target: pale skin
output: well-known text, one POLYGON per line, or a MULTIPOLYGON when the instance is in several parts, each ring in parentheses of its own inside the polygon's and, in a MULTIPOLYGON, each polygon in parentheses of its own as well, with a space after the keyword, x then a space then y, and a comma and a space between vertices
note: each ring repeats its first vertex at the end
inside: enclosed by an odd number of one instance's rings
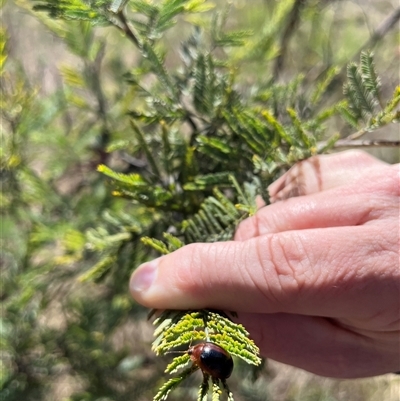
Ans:
POLYGON ((263 356, 295 366, 323 376, 343 378, 367 377, 400 371, 400 304, 399 221, 400 165, 389 165, 360 151, 348 151, 332 155, 319 156, 298 164, 269 187, 272 204, 259 209, 257 213, 240 224, 233 241, 206 244, 200 243, 187 245, 173 253, 142 265, 132 275, 130 286, 132 296, 140 303, 150 308, 163 309, 186 309, 215 308, 238 313, 237 321, 244 324, 259 347, 263 356))

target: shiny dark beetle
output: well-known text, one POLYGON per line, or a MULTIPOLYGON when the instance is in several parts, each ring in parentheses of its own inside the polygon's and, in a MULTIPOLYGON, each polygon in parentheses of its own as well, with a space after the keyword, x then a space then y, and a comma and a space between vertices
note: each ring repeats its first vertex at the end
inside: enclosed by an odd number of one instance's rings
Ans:
POLYGON ((207 341, 190 347, 187 352, 193 362, 201 369, 203 373, 210 375, 214 378, 224 380, 230 377, 233 369, 233 361, 230 354, 218 345, 207 341))

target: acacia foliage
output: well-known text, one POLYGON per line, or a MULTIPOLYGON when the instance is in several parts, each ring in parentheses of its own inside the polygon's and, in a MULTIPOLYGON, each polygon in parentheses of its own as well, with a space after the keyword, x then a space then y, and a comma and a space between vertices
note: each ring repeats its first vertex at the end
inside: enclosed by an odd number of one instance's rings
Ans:
MULTIPOLYGON (((258 193, 267 201, 266 185, 300 159, 329 151, 340 137, 339 130, 328 129, 340 114, 358 136, 398 120, 399 89, 385 102, 370 52, 362 53, 360 63, 349 65, 344 100, 332 101, 341 89, 341 65, 322 62, 318 81, 310 81, 307 70, 273 76, 273 63, 283 51, 281 38, 296 2, 288 0, 277 2, 258 31, 229 29, 229 7, 216 7, 209 1, 190 0, 89 2, 85 1, 33 1, 36 17, 64 43, 80 64, 59 66, 64 84, 51 96, 43 99, 15 60, 7 59, 7 31, 1 35, 1 68, 3 136, 2 153, 4 228, 8 237, 4 242, 5 271, 2 292, 4 311, 2 337, 2 397, 7 400, 55 399, 54 382, 65 377, 74 379, 68 400, 117 400, 164 399, 177 381, 190 375, 179 370, 188 360, 175 359, 167 370, 177 375, 156 391, 165 365, 141 345, 116 339, 120 333, 142 324, 146 313, 128 297, 127 286, 130 273, 140 263, 160 253, 168 253, 189 242, 230 240, 238 223, 256 210, 254 200, 258 193), (98 26, 123 33, 127 48, 138 58, 128 66, 120 53, 109 58, 106 38, 98 34, 98 26), (166 37, 181 28, 180 49, 167 48, 166 37), (37 161, 45 162, 45 174, 37 170, 37 161), (69 184, 68 192, 61 188, 65 179, 69 184), (260 75, 259 63, 266 67, 260 75)), ((154 348, 159 353, 190 342, 194 334, 225 341, 224 346, 247 362, 258 364, 257 349, 230 320, 217 327, 215 311, 163 313, 154 348), (173 323, 185 321, 186 338, 176 337, 173 323), (197 313, 201 313, 203 325, 199 326, 197 313), (243 349, 233 342, 240 337, 243 349)), ((181 393, 176 389, 176 399, 187 399, 187 392, 199 385, 199 399, 204 399, 209 389, 217 400, 222 390, 233 396, 224 384, 187 378, 181 393)), ((317 14, 322 6, 310 4, 302 11, 317 14)), ((234 387, 246 387, 248 372, 234 387)))

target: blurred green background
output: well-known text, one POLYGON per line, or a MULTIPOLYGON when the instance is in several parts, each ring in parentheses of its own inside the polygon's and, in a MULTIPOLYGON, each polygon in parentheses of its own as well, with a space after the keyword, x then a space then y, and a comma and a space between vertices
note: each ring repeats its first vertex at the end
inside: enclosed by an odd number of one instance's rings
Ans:
MULTIPOLYGON (((150 349, 153 329, 147 318, 147 311, 130 299, 127 286, 130 273, 143 260, 144 250, 136 249, 134 258, 130 257, 133 244, 126 244, 111 277, 98 283, 83 281, 82 274, 98 262, 98 254, 112 246, 112 237, 118 243, 120 232, 110 230, 116 216, 127 225, 142 224, 152 217, 113 197, 106 181, 96 170, 97 164, 106 163, 117 168, 125 163, 123 153, 120 158, 104 153, 104 141, 125 139, 129 129, 127 119, 122 118, 135 96, 121 79, 123 73, 139 66, 139 56, 131 44, 119 31, 104 27, 91 28, 87 24, 70 21, 57 25, 44 14, 32 12, 32 3, 20 0, 4 2, 2 10, 2 30, 8 56, 2 83, 1 250, 1 357, 0 398, 5 401, 112 401, 150 401, 164 379, 163 371, 167 358, 156 358, 150 349), (92 71, 96 75, 101 70, 101 87, 94 82, 82 82, 76 71, 92 71), (140 218, 139 223, 131 217, 133 209, 140 218), (93 247, 86 246, 88 237, 93 247)), ((227 56, 236 63, 239 72, 238 86, 244 97, 260 79, 278 79, 285 83, 302 72, 310 86, 326 68, 336 65, 345 67, 348 62, 358 60, 360 50, 373 47, 377 68, 382 78, 382 92, 388 99, 399 81, 400 42, 398 24, 374 43, 374 32, 384 27, 384 21, 400 12, 398 0, 343 1, 306 1, 286 48, 284 63, 275 77, 279 52, 277 46, 284 30, 270 31, 284 14, 277 1, 235 0, 227 20, 227 28, 250 30, 257 33, 258 40, 250 41, 246 47, 232 50, 227 56), (276 42, 263 46, 270 36, 276 36, 276 42)), ((265 372, 253 384, 246 367, 239 364, 231 381, 236 401, 398 401, 400 397, 400 377, 394 375, 358 380, 334 380, 319 377, 273 361, 267 361, 265 372)), ((191 24, 183 18, 162 40, 167 55, 166 68, 176 68, 180 42, 191 32, 191 24)), ((195 399, 200 376, 189 378, 184 387, 171 395, 170 400, 195 399)), ((399 149, 377 148, 370 151, 387 162, 399 162, 399 149)), ((367 134, 369 138, 399 139, 398 126, 388 126, 378 132, 367 134)), ((341 99, 343 81, 331 87, 328 102, 341 99)), ((351 133, 338 119, 327 132, 351 133)), ((227 2, 215 1, 216 9, 222 9, 227 2)))

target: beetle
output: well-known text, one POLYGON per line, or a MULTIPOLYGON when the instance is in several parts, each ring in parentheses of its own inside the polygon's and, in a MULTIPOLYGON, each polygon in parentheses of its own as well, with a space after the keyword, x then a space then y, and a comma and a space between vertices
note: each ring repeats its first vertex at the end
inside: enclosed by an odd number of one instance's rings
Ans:
POLYGON ((232 357, 228 352, 218 345, 208 341, 206 341, 190 347, 187 352, 194 364, 198 366, 202 370, 203 374, 209 375, 216 379, 224 380, 230 377, 234 366, 232 357))

